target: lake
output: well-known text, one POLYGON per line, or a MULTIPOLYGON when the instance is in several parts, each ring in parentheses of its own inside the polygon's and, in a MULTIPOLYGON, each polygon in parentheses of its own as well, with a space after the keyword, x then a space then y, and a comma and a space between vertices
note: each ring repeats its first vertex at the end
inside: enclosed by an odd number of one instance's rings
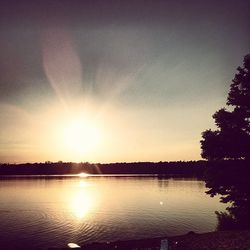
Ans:
POLYGON ((167 179, 150 176, 137 177, 133 176, 83 176, 71 176, 43 178, 1 178, 0 183, 0 242, 4 249, 13 248, 23 249, 32 248, 64 247, 71 242, 79 244, 94 242, 147 238, 147 237, 170 236, 184 234, 190 231, 201 232, 214 231, 217 225, 216 210, 225 210, 225 204, 220 203, 218 197, 212 198, 205 194, 206 189, 204 181, 193 179, 167 179))

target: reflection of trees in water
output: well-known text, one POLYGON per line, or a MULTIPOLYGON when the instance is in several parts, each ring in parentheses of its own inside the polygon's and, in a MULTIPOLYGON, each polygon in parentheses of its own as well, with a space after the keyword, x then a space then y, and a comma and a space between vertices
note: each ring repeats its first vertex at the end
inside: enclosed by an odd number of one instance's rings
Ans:
POLYGON ((167 190, 168 185, 169 187, 169 182, 170 178, 168 177, 162 176, 158 176, 157 179, 158 186, 160 190, 160 191, 164 191, 167 190))
POLYGON ((227 162, 218 166, 212 166, 208 172, 206 179, 206 185, 209 189, 207 192, 210 196, 221 195, 221 202, 230 204, 229 205, 226 212, 220 212, 216 211, 217 216, 218 220, 218 230, 241 229, 250 229, 250 183, 249 179, 250 173, 250 164, 242 161, 237 162, 235 161, 233 162, 227 162))
POLYGON ((194 188, 199 190, 203 190, 204 188, 204 182, 203 178, 202 180, 198 178, 184 178, 170 177, 166 175, 160 175, 158 176, 157 177, 157 182, 159 189, 159 191, 164 192, 168 192, 169 190, 169 188, 174 189, 183 190, 181 191, 186 191, 186 188, 194 188))

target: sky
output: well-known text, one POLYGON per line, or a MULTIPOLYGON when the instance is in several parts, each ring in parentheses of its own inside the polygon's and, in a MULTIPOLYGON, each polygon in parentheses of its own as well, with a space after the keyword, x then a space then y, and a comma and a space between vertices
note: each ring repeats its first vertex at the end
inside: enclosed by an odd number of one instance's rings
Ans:
POLYGON ((250 2, 246 0, 230 1, 202 1, 139 0, 129 1, 106 1, 46 0, 44 1, 1 1, 0 5, 0 161, 13 163, 50 161, 97 162, 170 161, 200 159, 200 141, 202 131, 215 127, 212 117, 213 113, 225 105, 228 91, 237 67, 242 65, 243 57, 250 52, 250 2))

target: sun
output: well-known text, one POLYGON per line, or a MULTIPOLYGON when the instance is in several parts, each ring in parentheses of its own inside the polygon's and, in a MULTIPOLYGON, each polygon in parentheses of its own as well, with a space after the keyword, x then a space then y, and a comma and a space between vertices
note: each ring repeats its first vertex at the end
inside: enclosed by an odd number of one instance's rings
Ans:
POLYGON ((76 155, 79 156, 83 155, 92 151, 97 147, 100 141, 100 131, 97 126, 97 124, 90 120, 85 119, 81 117, 82 118, 76 118, 72 119, 68 122, 66 124, 63 130, 63 143, 67 150, 69 150, 76 155))

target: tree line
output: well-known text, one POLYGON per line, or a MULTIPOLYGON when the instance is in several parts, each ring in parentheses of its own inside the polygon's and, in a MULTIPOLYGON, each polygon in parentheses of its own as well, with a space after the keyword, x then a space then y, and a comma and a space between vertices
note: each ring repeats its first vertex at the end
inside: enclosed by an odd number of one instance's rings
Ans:
POLYGON ((201 177, 204 175, 207 163, 206 161, 188 161, 166 162, 153 162, 113 163, 104 164, 98 163, 87 163, 89 162, 81 163, 63 162, 58 162, 33 163, 17 164, 0 164, 0 175, 53 175, 74 174, 78 174, 83 172, 89 174, 149 174, 168 175, 188 177, 201 177))

